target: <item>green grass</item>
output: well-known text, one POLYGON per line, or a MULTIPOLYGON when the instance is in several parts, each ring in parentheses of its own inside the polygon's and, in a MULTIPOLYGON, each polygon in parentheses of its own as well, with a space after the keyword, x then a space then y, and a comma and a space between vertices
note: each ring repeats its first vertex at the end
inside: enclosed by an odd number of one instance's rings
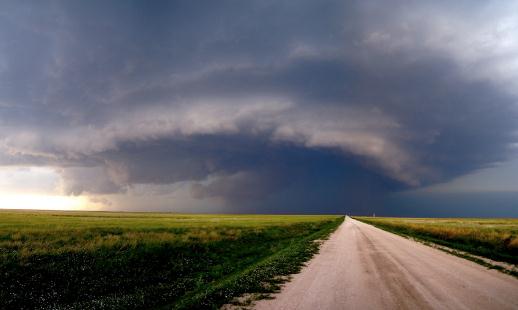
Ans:
POLYGON ((483 219, 449 218, 444 219, 432 218, 388 218, 354 217, 356 219, 394 233, 434 243, 488 258, 498 261, 509 262, 507 263, 518 264, 518 219, 483 219))
POLYGON ((296 272, 319 249, 314 240, 324 238, 343 221, 343 217, 333 216, 212 215, 190 215, 153 213, 0 211, 0 309, 29 309, 42 308, 65 309, 140 309, 160 308, 167 309, 215 309, 243 293, 268 293, 276 290, 282 281, 278 277, 296 272))

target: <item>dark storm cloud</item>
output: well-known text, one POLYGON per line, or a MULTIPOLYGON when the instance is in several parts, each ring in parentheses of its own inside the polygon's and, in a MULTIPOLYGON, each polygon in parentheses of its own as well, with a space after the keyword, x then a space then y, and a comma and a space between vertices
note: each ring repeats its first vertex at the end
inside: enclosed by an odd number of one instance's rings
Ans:
POLYGON ((433 4, 363 1, 229 1, 202 3, 190 1, 97 1, 18 2, 2 2, 0 29, 0 165, 45 165, 56 167, 64 181, 63 190, 70 194, 123 193, 137 184, 159 185, 191 182, 191 195, 198 198, 220 199, 243 210, 296 211, 297 206, 313 212, 339 210, 344 204, 371 205, 385 193, 444 181, 515 155, 510 145, 516 143, 518 130, 516 89, 518 42, 514 39, 517 25, 512 6, 490 2, 483 4, 437 2, 433 4))

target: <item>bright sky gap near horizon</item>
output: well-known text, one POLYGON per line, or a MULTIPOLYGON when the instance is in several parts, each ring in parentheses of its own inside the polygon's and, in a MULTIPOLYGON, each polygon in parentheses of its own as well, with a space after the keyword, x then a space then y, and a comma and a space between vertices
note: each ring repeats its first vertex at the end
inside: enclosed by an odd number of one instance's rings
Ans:
POLYGON ((406 1, 64 1, 1 1, 0 6, 0 208, 255 213, 337 213, 412 216, 479 216, 518 217, 518 3, 510 1, 434 1, 410 3, 406 1))

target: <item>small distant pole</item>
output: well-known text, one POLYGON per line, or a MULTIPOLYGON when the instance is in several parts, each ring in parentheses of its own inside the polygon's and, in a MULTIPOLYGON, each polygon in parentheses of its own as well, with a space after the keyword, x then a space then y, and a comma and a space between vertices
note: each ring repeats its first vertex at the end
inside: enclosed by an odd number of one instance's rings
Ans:
POLYGON ((375 213, 373 213, 373 217, 376 217, 375 213))

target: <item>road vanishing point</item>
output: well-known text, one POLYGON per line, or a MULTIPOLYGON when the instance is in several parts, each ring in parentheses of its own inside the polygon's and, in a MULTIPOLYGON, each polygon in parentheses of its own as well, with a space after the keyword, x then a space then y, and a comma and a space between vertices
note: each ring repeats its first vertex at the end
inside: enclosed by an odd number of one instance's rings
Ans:
POLYGON ((518 309, 518 279, 467 260, 385 231, 347 217, 345 222, 338 228, 322 246, 319 254, 314 257, 300 273, 293 276, 292 280, 283 287, 280 293, 273 295, 274 299, 256 301, 256 310, 269 310, 368 309, 518 309))

